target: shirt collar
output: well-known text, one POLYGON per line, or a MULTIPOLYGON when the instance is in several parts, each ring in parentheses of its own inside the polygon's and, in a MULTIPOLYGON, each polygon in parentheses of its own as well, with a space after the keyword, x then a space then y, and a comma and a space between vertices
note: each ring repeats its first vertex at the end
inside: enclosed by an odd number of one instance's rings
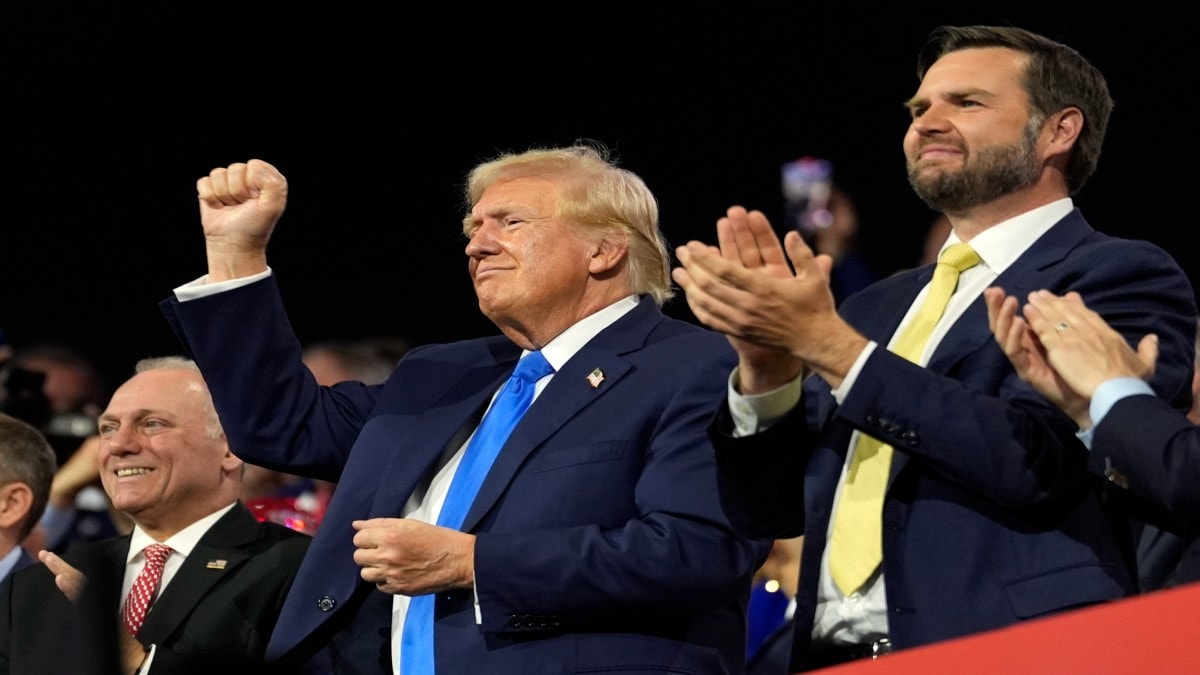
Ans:
MULTIPOLYGON (((1067 197, 1036 208, 994 225, 975 236, 970 243, 983 262, 994 274, 999 275, 1018 258, 1038 239, 1074 209, 1073 201, 1067 197)), ((938 255, 952 244, 962 242, 952 230, 938 255)))
POLYGON ((542 348, 542 354, 557 372, 571 357, 600 332, 615 322, 638 305, 639 297, 635 294, 626 297, 580 320, 554 338, 542 348))
MULTIPOLYGON (((168 545, 175 552, 187 557, 210 527, 234 506, 235 502, 211 514, 200 519, 176 533, 161 543, 168 545)), ((132 533, 126 563, 130 562, 140 555, 143 549, 147 546, 157 542, 136 524, 132 533)))

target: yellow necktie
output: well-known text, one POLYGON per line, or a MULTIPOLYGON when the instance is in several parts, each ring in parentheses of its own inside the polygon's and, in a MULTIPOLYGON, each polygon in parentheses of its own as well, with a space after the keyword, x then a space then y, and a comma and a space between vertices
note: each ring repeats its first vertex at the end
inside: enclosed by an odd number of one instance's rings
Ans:
MULTIPOLYGON (((830 543, 830 565, 832 578, 842 592, 848 595, 858 590, 871 576, 882 561, 881 517, 883 500, 889 474, 893 447, 860 432, 837 510, 830 543)), ((926 298, 915 316, 891 349, 895 354, 918 364, 931 333, 940 319, 951 296, 955 291, 960 273, 980 262, 979 256, 968 244, 960 243, 948 247, 940 256, 926 298)))

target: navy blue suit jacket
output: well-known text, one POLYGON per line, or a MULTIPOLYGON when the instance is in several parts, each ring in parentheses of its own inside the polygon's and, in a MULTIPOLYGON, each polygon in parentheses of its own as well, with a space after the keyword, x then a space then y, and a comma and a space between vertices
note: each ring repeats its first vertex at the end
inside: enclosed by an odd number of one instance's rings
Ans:
MULTIPOLYGON (((883 561, 891 641, 902 649, 1003 626, 1058 611, 1125 596, 1136 592, 1132 532, 1125 514, 1114 512, 1101 489, 1102 458, 1091 456, 1075 436, 1076 425, 1018 378, 990 332, 982 297, 953 325, 924 369, 884 349, 917 294, 933 275, 929 266, 889 277, 847 300, 839 310, 850 324, 880 345, 868 359, 842 405, 836 405, 827 383, 815 376, 806 383, 803 401, 791 415, 761 434, 732 439, 727 406, 711 427, 720 468, 723 504, 735 525, 749 536, 793 537, 805 533, 792 666, 799 671, 810 645, 819 571, 833 500, 852 432, 857 429, 890 443, 896 449, 883 510, 883 561)), ((1072 289, 1132 342, 1153 331, 1161 337, 1162 355, 1152 387, 1180 410, 1188 406, 1196 312, 1192 287, 1169 255, 1149 243, 1116 239, 1094 231, 1076 210, 1052 227, 999 277, 995 284, 1020 298, 1041 287, 1061 294, 1072 289)))
MULTIPOLYGON (((641 668, 713 673, 740 671, 744 660, 748 583, 770 544, 741 538, 731 530, 716 497, 716 472, 705 428, 736 359, 724 336, 666 316, 648 299, 596 336, 559 370, 515 430, 485 480, 462 528, 476 534, 475 577, 483 624, 477 626, 471 589, 437 594, 434 651, 439 672, 519 673, 641 668), (587 376, 598 368, 604 379, 593 386, 587 376)), ((502 336, 412 348, 383 386, 346 383, 322 389, 305 368, 273 278, 214 296, 182 303, 169 298, 162 307, 205 375, 234 452, 251 462, 338 483, 334 496, 288 598, 268 650, 269 659, 297 659, 326 641, 339 662, 361 668, 388 669, 391 596, 362 581, 354 557, 352 520, 399 516, 413 491, 472 430, 494 391, 512 371, 522 350, 502 336)))
POLYGON ((1096 427, 1092 445, 1093 453, 1105 459, 1110 473, 1128 486, 1129 491, 1149 500, 1155 506, 1167 511, 1167 517, 1181 523, 1184 529, 1200 530, 1200 428, 1162 399, 1152 396, 1130 396, 1118 401, 1096 427))

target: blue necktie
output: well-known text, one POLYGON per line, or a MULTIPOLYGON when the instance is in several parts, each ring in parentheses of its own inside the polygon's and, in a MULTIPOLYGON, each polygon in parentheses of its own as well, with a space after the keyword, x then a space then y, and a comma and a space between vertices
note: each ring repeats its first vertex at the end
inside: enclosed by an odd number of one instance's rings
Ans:
MULTIPOLYGON (((439 526, 460 529, 483 481, 503 445, 532 402, 537 380, 555 371, 539 351, 533 351, 520 360, 514 372, 499 393, 474 434, 455 473, 437 520, 439 526)), ((406 615, 401 642, 401 675, 429 675, 434 673, 433 631, 435 594, 412 596, 406 615)))

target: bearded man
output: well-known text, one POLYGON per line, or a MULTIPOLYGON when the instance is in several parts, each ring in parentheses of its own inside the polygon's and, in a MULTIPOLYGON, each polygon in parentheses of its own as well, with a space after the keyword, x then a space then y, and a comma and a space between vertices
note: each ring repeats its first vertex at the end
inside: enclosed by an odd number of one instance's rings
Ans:
POLYGON ((876 283, 835 307, 828 285, 829 259, 814 255, 795 231, 780 244, 763 213, 734 205, 717 224, 719 248, 694 241, 676 251, 683 266, 672 271, 699 321, 726 334, 740 357, 709 433, 714 440, 723 508, 737 531, 750 537, 804 537, 790 672, 809 670, 964 636, 1136 593, 1132 524, 1105 492, 1122 492, 1120 476, 1095 465, 1072 419, 1021 380, 991 335, 982 291, 997 285, 1022 298, 1034 289, 1077 293, 1131 343, 1152 332, 1160 337, 1161 356, 1150 386, 1178 410, 1187 410, 1196 309, 1190 281, 1167 253, 1147 242, 1117 239, 1093 230, 1070 199, 1094 172, 1112 105, 1104 77, 1074 49, 1016 27, 970 26, 937 28, 918 60, 919 89, 908 102, 912 120, 903 142, 910 182, 921 199, 945 214, 953 227, 938 262, 876 283))

